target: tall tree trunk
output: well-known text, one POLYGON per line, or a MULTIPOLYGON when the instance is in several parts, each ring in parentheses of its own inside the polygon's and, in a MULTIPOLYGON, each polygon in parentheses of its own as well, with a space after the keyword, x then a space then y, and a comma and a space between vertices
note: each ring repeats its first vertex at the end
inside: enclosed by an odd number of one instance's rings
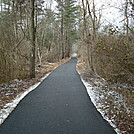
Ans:
POLYGON ((84 28, 83 33, 83 39, 85 39, 87 35, 87 31, 86 33, 87 29, 86 20, 86 10, 84 2, 84 0, 82 0, 83 12, 83 19, 84 23, 83 21, 84 28))
MULTIPOLYGON (((17 26, 17 16, 16 16, 17 15, 16 12, 17 12, 17 4, 15 3, 15 0, 12 0, 12 18, 13 20, 12 21, 14 22, 14 34, 15 34, 15 38, 18 39, 18 32, 17 31, 18 31, 18 26, 17 26)), ((9 6, 9 10, 10 10, 10 6, 9 6)), ((9 5, 11 5, 9 4, 9 5)), ((9 11, 9 12, 11 12, 9 11)), ((17 43, 16 44, 17 44, 17 43)))
POLYGON ((64 19, 63 6, 63 0, 61 2, 62 6, 61 13, 61 49, 62 53, 61 51, 62 57, 63 60, 65 54, 64 53, 64 41, 63 43, 64 38, 63 40, 64 34, 63 36, 64 32, 63 30, 64 30, 63 22, 64 24, 64 19))
POLYGON ((93 10, 93 16, 91 13, 90 5, 88 0, 86 0, 87 8, 88 6, 88 11, 90 18, 92 22, 93 36, 94 39, 96 36, 96 18, 95 5, 94 0, 93 1, 93 7, 92 12, 93 10))
POLYGON ((66 40, 65 47, 66 45, 65 50, 65 57, 69 57, 70 55, 70 48, 69 35, 69 27, 67 25, 66 31, 66 35, 65 33, 66 37, 65 40, 66 38, 65 42, 66 40))
POLYGON ((31 14, 31 29, 30 33, 31 37, 31 44, 32 48, 31 59, 31 70, 30 74, 31 78, 34 78, 35 76, 35 30, 34 17, 34 6, 35 0, 30 0, 31 14))
POLYGON ((93 25, 93 38, 95 41, 96 35, 96 17, 95 4, 94 0, 93 1, 93 23, 92 21, 93 25))
POLYGON ((94 63, 93 58, 93 51, 95 46, 96 32, 96 17, 95 4, 94 0, 93 1, 93 9, 92 10, 93 14, 91 14, 90 3, 89 5, 89 0, 86 0, 86 6, 88 10, 89 15, 92 23, 92 29, 93 33, 91 38, 90 35, 91 37, 90 33, 88 39, 89 40, 90 37, 90 44, 88 41, 87 45, 88 60, 91 70, 94 72, 95 69, 94 68, 93 61, 94 63))

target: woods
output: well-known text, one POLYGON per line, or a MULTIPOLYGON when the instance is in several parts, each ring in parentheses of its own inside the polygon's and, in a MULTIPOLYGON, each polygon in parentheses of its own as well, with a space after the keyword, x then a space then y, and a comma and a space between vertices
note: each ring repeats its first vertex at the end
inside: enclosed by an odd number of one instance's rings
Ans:
POLYGON ((60 60, 68 58, 69 59, 72 55, 74 53, 78 55, 78 63, 82 63, 83 73, 86 79, 90 81, 90 82, 95 79, 100 79, 105 81, 105 84, 97 87, 100 92, 105 98, 103 102, 107 102, 108 108, 104 109, 109 118, 116 120, 116 125, 120 130, 125 131, 124 128, 127 129, 128 133, 133 133, 132 126, 129 122, 133 122, 133 117, 132 119, 134 105, 133 104, 134 70, 134 4, 133 0, 115 0, 111 1, 101 0, 100 1, 94 0, 0 0, 0 86, 12 83, 15 80, 28 80, 37 77, 38 70, 46 65, 59 62, 60 60), (125 100, 120 103, 116 100, 120 95, 125 100), (114 96, 111 92, 115 93, 114 96))
POLYGON ((1 64, 0 62, 1 68, 1 82, 7 82, 15 78, 22 78, 35 77, 35 71, 37 66, 42 64, 42 62, 47 61, 53 62, 70 56, 71 52, 71 45, 76 42, 77 30, 76 32, 77 26, 77 22, 78 8, 75 4, 76 0, 68 1, 57 1, 57 11, 52 10, 52 0, 46 2, 42 0, 38 0, 34 1, 32 0, 28 1, 6 0, 2 0, 0 4, 1 4, 1 44, 1 64))
POLYGON ((81 0, 81 17, 79 25, 80 25, 78 33, 79 37, 78 41, 79 47, 79 54, 81 62, 79 67, 82 72, 81 74, 85 80, 92 84, 93 88, 94 87, 92 91, 95 92, 95 96, 99 96, 95 98, 96 106, 104 115, 104 117, 108 117, 108 120, 112 120, 111 123, 115 124, 120 131, 117 133, 124 134, 133 133, 133 110, 134 106, 133 103, 134 95, 133 97, 134 74, 134 39, 133 26, 134 22, 133 13, 134 15, 133 3, 131 0, 127 0, 122 2, 120 1, 113 2, 108 2, 105 4, 98 1, 94 0, 91 1, 87 0, 81 0), (108 12, 105 16, 105 9, 110 11, 110 7, 113 10, 119 9, 116 11, 112 11, 115 17, 120 11, 121 15, 120 18, 115 19, 114 21, 113 23, 111 19, 112 15, 111 13, 108 21, 108 12), (117 26, 114 22, 120 23, 117 26))
POLYGON ((124 19, 121 21, 124 21, 124 26, 123 24, 122 29, 115 25, 111 24, 102 25, 101 22, 102 16, 103 4, 98 7, 94 0, 91 2, 82 0, 82 13, 83 15, 80 23, 81 27, 79 31, 79 35, 80 37, 79 42, 81 50, 80 53, 82 60, 86 62, 89 66, 90 70, 91 70, 97 74, 98 74, 104 78, 112 82, 119 83, 133 84, 134 76, 134 56, 133 58, 134 52, 134 43, 133 36, 134 38, 133 29, 133 17, 132 13, 134 12, 133 9, 133 5, 132 7, 131 1, 124 1, 123 9, 120 9, 123 15, 124 15, 124 19), (130 21, 131 23, 128 22, 130 21), (102 30, 99 29, 101 28, 102 30))
POLYGON ((52 61, 62 59, 70 56, 73 43, 79 44, 80 50, 79 52, 82 60, 86 61, 92 71, 112 81, 117 82, 121 78, 123 82, 128 82, 132 83, 134 77, 133 66, 134 68, 133 57, 133 23, 133 5, 132 1, 124 1, 124 8, 120 9, 120 10, 124 16, 122 29, 117 26, 110 24, 102 25, 101 21, 103 6, 97 7, 95 1, 81 0, 77 5, 75 0, 67 1, 61 0, 57 0, 57 9, 52 11, 52 2, 51 0, 46 3, 42 0, 30 1, 2 0, 0 4, 1 4, 1 19, 0 23, 1 29, 1 40, 0 54, 1 56, 0 61, 1 82, 6 82, 14 78, 20 78, 35 77, 35 68, 37 65, 41 65, 43 61, 52 61), (107 61, 111 61, 108 65, 107 61))

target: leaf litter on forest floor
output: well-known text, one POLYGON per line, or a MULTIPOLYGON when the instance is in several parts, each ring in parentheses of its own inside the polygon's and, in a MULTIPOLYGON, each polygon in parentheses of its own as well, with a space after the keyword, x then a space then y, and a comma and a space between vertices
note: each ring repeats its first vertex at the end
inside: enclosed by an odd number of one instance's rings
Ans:
POLYGON ((117 84, 110 84, 105 80, 103 78, 96 76, 91 72, 88 72, 84 63, 79 63, 78 61, 77 68, 78 72, 80 75, 83 82, 92 101, 95 106, 99 112, 100 112, 104 119, 106 119, 109 123, 115 130, 118 134, 133 134, 134 132, 134 111, 133 113, 134 106, 133 102, 134 98, 134 94, 133 93, 134 87, 121 84, 117 83, 117 84), (118 84, 118 88, 117 85, 118 84))
POLYGON ((0 126, 8 116, 14 109, 18 104, 26 95, 37 87, 50 73, 53 70, 58 66, 68 61, 68 59, 64 59, 59 62, 55 63, 50 63, 46 62, 45 64, 40 67, 37 67, 36 72, 36 78, 30 79, 26 79, 22 80, 16 79, 13 80, 9 83, 2 83, 0 86, 0 126))

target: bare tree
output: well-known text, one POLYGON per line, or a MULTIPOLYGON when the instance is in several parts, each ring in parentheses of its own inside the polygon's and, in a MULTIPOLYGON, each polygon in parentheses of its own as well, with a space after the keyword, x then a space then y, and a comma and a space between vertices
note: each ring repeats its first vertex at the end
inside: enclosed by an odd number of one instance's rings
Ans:
POLYGON ((125 20, 126 30, 126 34, 128 38, 129 31, 128 26, 129 28, 129 24, 128 11, 128 0, 125 0, 125 13, 124 11, 125 16, 125 20))
POLYGON ((34 3, 35 5, 35 0, 30 0, 31 14, 31 34, 30 32, 31 36, 31 43, 32 47, 31 60, 31 73, 30 74, 31 78, 34 78, 35 76, 35 28, 34 15, 34 10, 35 12, 34 8, 35 9, 34 5, 35 7, 34 3))

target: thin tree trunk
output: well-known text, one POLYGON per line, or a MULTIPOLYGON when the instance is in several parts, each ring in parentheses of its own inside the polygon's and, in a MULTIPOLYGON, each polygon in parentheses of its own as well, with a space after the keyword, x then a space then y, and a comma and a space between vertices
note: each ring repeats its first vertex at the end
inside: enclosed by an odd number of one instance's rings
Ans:
MULTIPOLYGON (((90 5, 88 0, 86 0, 86 2, 88 10, 89 15, 92 23, 92 27, 93 33, 92 38, 90 37, 90 43, 87 43, 88 47, 87 45, 88 59, 88 61, 90 65, 91 70, 94 72, 94 68, 93 61, 94 63, 93 58, 93 51, 95 46, 96 32, 96 18, 95 5, 94 0, 93 1, 93 11, 92 9, 93 13, 92 15, 91 12, 90 5)), ((90 34, 88 35, 90 36, 90 34)))
POLYGON ((63 37, 64 37, 63 33, 64 35, 63 31, 64 33, 63 29, 64 31, 63 25, 64 21, 63 23, 64 20, 63 15, 63 0, 62 2, 62 7, 61 11, 62 9, 61 14, 61 49, 62 53, 61 51, 62 55, 62 59, 63 59, 65 54, 64 53, 64 43, 63 40, 64 40, 63 37))
POLYGON ((93 37, 94 41, 96 37, 96 19, 95 6, 94 0, 93 1, 93 37))
POLYGON ((83 11, 83 15, 84 27, 83 34, 83 38, 84 40, 87 35, 87 31, 86 33, 87 30, 86 21, 86 11, 85 7, 84 0, 82 0, 83 11))
POLYGON ((31 73, 30 74, 31 78, 34 78, 35 76, 35 30, 34 17, 34 6, 35 0, 31 0, 30 2, 31 8, 31 32, 30 30, 31 38, 32 51, 31 58, 31 73))
POLYGON ((38 50, 38 54, 39 66, 38 64, 39 68, 42 64, 42 57, 41 52, 39 47, 38 50))
POLYGON ((125 23, 126 27, 126 33, 128 39, 129 30, 128 27, 129 27, 129 23, 128 14, 127 10, 128 12, 128 0, 126 0, 125 7, 125 21, 126 19, 125 23))
POLYGON ((92 22, 93 28, 92 26, 93 32, 93 38, 97 37, 96 36, 96 19, 95 6, 94 0, 93 1, 93 16, 91 13, 90 5, 88 0, 86 0, 86 3, 88 8, 88 12, 92 22))

